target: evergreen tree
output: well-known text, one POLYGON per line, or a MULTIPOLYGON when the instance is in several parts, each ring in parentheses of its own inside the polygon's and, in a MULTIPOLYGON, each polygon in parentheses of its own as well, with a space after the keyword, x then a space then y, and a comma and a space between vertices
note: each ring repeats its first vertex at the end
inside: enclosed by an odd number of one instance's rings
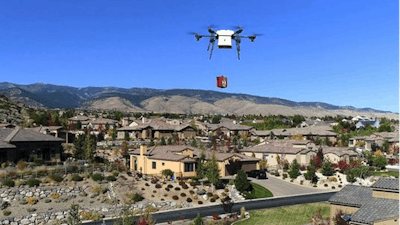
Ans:
POLYGON ((161 137, 160 144, 162 145, 166 145, 166 142, 164 137, 161 137))
POLYGON ((290 178, 294 179, 298 177, 300 174, 300 166, 297 161, 298 160, 294 159, 291 164, 289 174, 290 178))
POLYGON ((317 183, 318 179, 318 177, 316 175, 316 170, 314 165, 309 165, 307 168, 307 173, 303 176, 305 176, 305 179, 309 180, 313 183, 317 183))
POLYGON ((205 224, 199 212, 198 214, 194 221, 193 222, 194 225, 204 225, 205 224))
POLYGON ((84 146, 85 152, 85 159, 88 160, 92 160, 94 157, 96 149, 96 144, 97 146, 96 140, 91 134, 87 134, 86 137, 84 146))
POLYGON ((80 218, 79 211, 80 206, 78 204, 72 203, 70 207, 69 218, 68 216, 67 223, 69 225, 81 225, 82 223, 80 218))
POLYGON ((81 134, 75 139, 74 144, 74 149, 73 156, 77 159, 83 159, 85 154, 85 147, 84 149, 86 135, 85 134, 81 134))
POLYGON ((235 187, 239 192, 243 192, 245 190, 251 185, 249 181, 247 180, 247 176, 245 172, 243 170, 239 170, 234 181, 235 187))
POLYGON ((130 133, 126 132, 124 134, 124 139, 125 141, 129 141, 130 139, 129 134, 130 133))
POLYGON ((81 130, 82 126, 82 124, 80 120, 78 120, 76 124, 76 128, 77 130, 81 130))
POLYGON ((325 161, 323 164, 321 172, 324 176, 331 176, 335 173, 335 169, 333 167, 331 162, 329 161, 325 161))
POLYGON ((219 184, 220 180, 220 171, 215 153, 214 151, 211 158, 207 164, 206 170, 207 169, 206 177, 207 177, 209 182, 215 186, 216 186, 219 184))
POLYGON ((206 176, 207 170, 205 163, 206 155, 205 156, 205 151, 203 148, 197 160, 196 167, 196 175, 198 179, 202 179, 206 176))

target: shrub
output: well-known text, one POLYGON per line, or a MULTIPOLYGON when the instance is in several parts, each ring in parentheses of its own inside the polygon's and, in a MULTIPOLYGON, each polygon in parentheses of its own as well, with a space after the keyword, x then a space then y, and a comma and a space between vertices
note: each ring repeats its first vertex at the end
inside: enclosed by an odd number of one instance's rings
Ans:
POLYGON ((166 191, 170 191, 170 190, 167 186, 165 189, 166 191))
POLYGON ((51 193, 50 197, 53 199, 59 199, 60 195, 59 193, 51 193))
POLYGON ((211 192, 207 192, 207 195, 208 197, 212 197, 213 195, 211 192))
POLYGON ((291 163, 289 174, 290 178, 294 179, 298 177, 301 173, 300 172, 300 165, 298 163, 296 159, 294 161, 293 159, 292 165, 291 163))
POLYGON ((126 204, 135 204, 135 203, 143 200, 144 199, 143 196, 142 196, 138 193, 127 192, 126 194, 125 192, 125 196, 124 200, 126 204))
POLYGON ((342 185, 338 185, 339 188, 342 188, 342 185))
POLYGON ((218 194, 214 194, 213 197, 215 199, 219 199, 219 198, 218 194))
POLYGON ((275 171, 274 176, 279 177, 280 175, 281 174, 277 171, 275 171))
POLYGON ((7 179, 3 180, 2 184, 5 186, 10 187, 14 187, 15 185, 15 184, 14 180, 10 179, 7 179))
POLYGON ((116 177, 111 175, 112 176, 107 176, 106 179, 107 181, 112 182, 117 180, 117 178, 116 177))
POLYGON ((79 176, 81 175, 75 174, 72 176, 72 181, 78 181, 76 182, 81 181, 83 180, 83 177, 79 176))
POLYGON ((334 167, 333 167, 331 162, 329 161, 325 161, 323 164, 321 172, 324 176, 330 176, 334 175, 335 171, 334 167))
POLYGON ((5 216, 9 216, 11 213, 11 211, 7 210, 3 210, 3 215, 5 216))
POLYGON ((36 204, 38 201, 38 199, 34 197, 28 197, 26 200, 27 204, 32 205, 36 204))
POLYGON ((194 187, 198 184, 194 181, 192 181, 188 184, 190 184, 190 186, 194 187))
POLYGON ((1 203, 0 208, 2 210, 3 210, 7 208, 11 205, 8 201, 5 201, 1 203))
POLYGON ((178 187, 175 187, 176 192, 177 191, 178 191, 182 190, 178 187))
POLYGON ((225 187, 224 192, 229 192, 228 188, 226 188, 225 187))
POLYGON ((44 202, 46 203, 50 203, 51 201, 51 199, 45 199, 44 202))
POLYGON ((146 190, 144 189, 146 188, 141 188, 142 191, 146 190))
POLYGON ((163 174, 161 175, 168 176, 172 177, 174 175, 173 171, 169 169, 165 169, 164 171, 163 169, 161 173, 163 174))
POLYGON ((300 168, 301 171, 306 171, 306 166, 305 165, 301 165, 300 168))
POLYGON ((324 184, 325 187, 328 187, 328 184, 324 184))
POLYGON ((91 178, 95 181, 102 181, 104 178, 104 176, 98 173, 96 173, 92 175, 91 178))
POLYGON ((169 184, 168 185, 167 187, 171 189, 172 187, 173 189, 173 185, 169 184))
POLYGON ((185 193, 181 193, 180 196, 182 197, 186 197, 186 194, 185 193))
POLYGON ((330 187, 333 189, 335 189, 335 186, 330 187))
POLYGON ((198 201, 198 204, 203 204, 203 202, 202 201, 198 201))
POLYGON ((151 182, 152 184, 156 184, 158 182, 154 179, 152 179, 151 182))
POLYGON ((180 198, 176 195, 175 195, 171 198, 174 200, 178 200, 180 198))
POLYGON ((38 186, 40 185, 41 181, 37 179, 31 179, 26 182, 26 183, 29 187, 33 187, 38 186))
POLYGON ((119 175, 119 171, 115 170, 113 170, 112 173, 113 176, 117 177, 119 175))
POLYGON ((215 202, 216 201, 213 197, 212 199, 211 197, 210 202, 215 202))
POLYGON ((284 173, 282 176, 283 179, 286 179, 288 176, 288 174, 284 173))
POLYGON ((151 186, 147 183, 145 183, 145 186, 151 186))
POLYGON ((150 196, 154 198, 156 196, 152 195, 150 196))
POLYGON ((184 189, 188 189, 189 188, 187 184, 183 184, 182 187, 184 189))
MULTIPOLYGON (((235 179, 234 180, 235 185, 236 189, 240 192, 242 192, 247 189, 250 185, 250 183, 247 179, 247 175, 246 174, 243 170, 239 170, 235 179)), ((210 197, 213 195, 209 196, 210 197)))
POLYGON ((329 177, 328 180, 332 182, 337 182, 337 178, 335 177, 329 177))
POLYGON ((196 193, 192 190, 190 190, 189 193, 193 195, 194 194, 196 193))
POLYGON ((300 182, 300 185, 303 185, 304 181, 302 179, 300 182))
POLYGON ((294 182, 294 179, 291 179, 290 182, 294 182))
POLYGON ((192 199, 191 198, 187 198, 186 201, 188 202, 192 202, 192 199))
POLYGON ((164 197, 167 197, 168 195, 169 194, 164 194, 164 197))
POLYGON ((314 183, 313 187, 317 187, 317 185, 318 184, 314 183))
POLYGON ((63 177, 61 175, 57 174, 54 174, 49 177, 54 181, 58 183, 63 181, 63 177))
POLYGON ((153 190, 153 193, 157 193, 157 191, 155 190, 153 190))
POLYGON ((162 201, 164 201, 164 198, 159 199, 162 201))
POLYGON ((155 188, 160 189, 162 187, 161 184, 157 184, 156 183, 155 188))
POLYGON ((27 211, 30 212, 35 212, 37 210, 34 208, 28 208, 27 211))

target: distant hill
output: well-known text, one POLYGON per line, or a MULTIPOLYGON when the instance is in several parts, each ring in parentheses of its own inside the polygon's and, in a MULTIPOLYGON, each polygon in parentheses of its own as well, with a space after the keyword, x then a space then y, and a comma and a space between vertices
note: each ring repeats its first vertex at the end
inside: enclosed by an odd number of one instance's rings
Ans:
POLYGON ((352 112, 355 113, 391 113, 391 112, 367 108, 358 109, 352 106, 338 106, 321 102, 299 102, 273 97, 265 97, 246 94, 228 93, 206 90, 182 89, 175 89, 165 90, 146 88, 91 87, 79 88, 73 87, 39 83, 23 85, 4 82, 0 84, 0 93, 4 93, 9 98, 20 100, 30 106, 56 108, 97 108, 114 109, 128 111, 143 111, 166 112, 193 113, 234 113, 257 114, 287 114, 285 111, 310 113, 328 110, 325 114, 330 114, 335 111, 335 114, 352 112))
POLYGON ((0 123, 4 123, 19 124, 23 122, 24 120, 24 114, 27 114, 27 109, 28 109, 22 102, 18 101, 12 100, 8 98, 2 94, 0 94, 0 123))

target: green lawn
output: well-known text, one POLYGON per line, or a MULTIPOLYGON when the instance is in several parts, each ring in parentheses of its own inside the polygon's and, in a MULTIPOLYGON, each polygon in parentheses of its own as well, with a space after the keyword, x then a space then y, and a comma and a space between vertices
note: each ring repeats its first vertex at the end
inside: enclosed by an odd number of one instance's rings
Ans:
POLYGON ((250 211, 250 218, 244 221, 237 223, 237 225, 298 225, 308 223, 310 222, 311 217, 315 215, 315 212, 321 209, 322 211, 323 218, 330 217, 330 204, 326 203, 313 203, 311 204, 307 204, 292 206, 283 207, 267 209, 263 210, 250 211))
POLYGON ((373 172, 372 175, 375 176, 383 176, 381 177, 396 176, 394 177, 399 178, 399 172, 390 171, 386 172, 381 172, 375 171, 377 172, 373 172))
POLYGON ((253 186, 253 191, 251 193, 245 194, 245 198, 247 199, 264 198, 269 197, 273 197, 273 194, 267 189, 257 184, 253 183, 250 184, 253 186))

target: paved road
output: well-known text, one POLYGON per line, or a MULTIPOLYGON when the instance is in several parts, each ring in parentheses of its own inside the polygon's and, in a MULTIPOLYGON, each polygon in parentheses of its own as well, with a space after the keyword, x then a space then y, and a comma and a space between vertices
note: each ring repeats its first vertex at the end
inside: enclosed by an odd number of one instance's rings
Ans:
POLYGON ((327 190, 316 189, 316 188, 302 186, 298 185, 276 178, 272 175, 269 174, 267 175, 268 179, 260 179, 260 180, 252 178, 248 178, 252 180, 251 181, 264 187, 271 191, 274 197, 299 194, 311 193, 315 193, 327 191, 327 190))
MULTIPOLYGON (((326 201, 338 191, 332 191, 326 192, 326 191, 322 193, 316 193, 303 195, 280 197, 274 197, 266 199, 259 199, 249 200, 237 203, 235 203, 232 209, 232 212, 239 212, 242 206, 246 208, 246 210, 252 210, 291 205, 319 202, 326 201)), ((194 219, 199 212, 203 216, 210 216, 214 213, 222 214, 225 213, 220 203, 215 205, 198 207, 183 209, 161 212, 154 213, 153 216, 157 223, 161 223, 169 221, 175 221, 182 216, 186 219, 194 219)), ((112 225, 113 223, 111 219, 108 219, 103 222, 93 222, 85 223, 85 225, 112 225)))

